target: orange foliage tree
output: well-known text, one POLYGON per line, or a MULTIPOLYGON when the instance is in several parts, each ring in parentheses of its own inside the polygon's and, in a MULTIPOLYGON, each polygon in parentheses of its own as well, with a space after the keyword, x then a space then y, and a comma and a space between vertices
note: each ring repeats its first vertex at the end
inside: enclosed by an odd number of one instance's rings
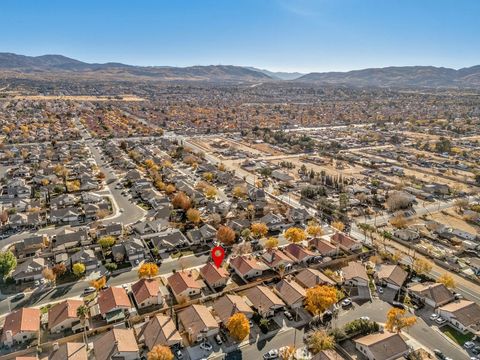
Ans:
POLYGON ((220 226, 217 232, 216 236, 218 241, 226 245, 230 245, 234 243, 235 239, 236 236, 234 230, 227 226, 220 226))
POLYGON ((157 275, 159 270, 157 265, 154 263, 145 263, 140 266, 140 267, 138 271, 138 277, 141 278, 151 278, 157 275))

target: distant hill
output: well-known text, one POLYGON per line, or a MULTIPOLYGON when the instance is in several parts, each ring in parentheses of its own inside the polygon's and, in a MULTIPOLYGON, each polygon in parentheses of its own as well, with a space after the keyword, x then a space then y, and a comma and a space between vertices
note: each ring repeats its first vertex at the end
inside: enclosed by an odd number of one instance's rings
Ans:
POLYGON ((448 68, 428 66, 406 66, 399 67, 374 68, 344 72, 309 73, 295 80, 299 82, 308 83, 338 85, 358 86, 361 87, 369 86, 382 87, 480 87, 480 66, 474 66, 457 70, 448 68))
POLYGON ((273 79, 280 80, 294 80, 299 78, 304 75, 306 75, 304 73, 294 72, 274 72, 264 69, 260 69, 253 67, 246 67, 249 69, 256 71, 258 71, 267 75, 273 79))
POLYGON ((197 66, 185 67, 147 67, 127 65, 118 63, 92 64, 83 62, 60 55, 46 55, 35 57, 20 55, 9 53, 0 53, 0 70, 40 76, 43 74, 53 74, 65 76, 83 76, 99 78, 137 78, 170 81, 180 81, 184 80, 197 81, 228 82, 244 82, 269 81, 273 80, 271 77, 261 72, 238 66, 224 65, 197 66))

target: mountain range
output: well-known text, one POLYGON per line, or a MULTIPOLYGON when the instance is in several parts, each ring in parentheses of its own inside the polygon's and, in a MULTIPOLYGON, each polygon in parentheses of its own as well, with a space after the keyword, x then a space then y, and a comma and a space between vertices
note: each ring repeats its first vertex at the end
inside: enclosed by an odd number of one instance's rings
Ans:
POLYGON ((226 65, 193 66, 187 67, 153 66, 136 66, 117 63, 106 63, 100 64, 84 62, 60 55, 46 55, 34 57, 7 53, 0 53, 0 72, 7 76, 28 76, 89 77, 97 79, 129 79, 171 81, 186 81, 231 82, 235 83, 248 82, 291 82, 299 84, 330 85, 336 85, 362 87, 379 87, 424 88, 443 87, 480 88, 480 65, 457 70, 449 68, 428 66, 413 66, 374 68, 344 72, 331 72, 303 74, 299 73, 275 72, 249 67, 226 65))

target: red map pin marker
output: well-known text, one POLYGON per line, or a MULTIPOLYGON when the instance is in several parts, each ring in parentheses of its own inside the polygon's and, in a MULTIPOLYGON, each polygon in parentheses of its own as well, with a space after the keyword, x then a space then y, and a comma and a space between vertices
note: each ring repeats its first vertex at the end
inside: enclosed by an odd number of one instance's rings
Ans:
POLYGON ((224 259, 225 255, 225 251, 222 246, 217 246, 212 249, 211 254, 213 260, 217 268, 219 268, 221 265, 224 259))

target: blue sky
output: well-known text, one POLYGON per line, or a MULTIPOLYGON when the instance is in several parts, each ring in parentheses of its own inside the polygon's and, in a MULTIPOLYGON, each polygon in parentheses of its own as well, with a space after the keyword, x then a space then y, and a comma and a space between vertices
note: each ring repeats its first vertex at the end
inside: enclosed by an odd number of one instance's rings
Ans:
POLYGON ((111 61, 142 65, 163 65, 180 66, 218 64, 249 65, 272 70, 297 71, 338 71, 395 65, 432 65, 458 68, 480 64, 480 1, 472 0, 223 0, 0 0, 0 52, 11 52, 28 55, 59 54, 90 62, 106 62, 111 61))

